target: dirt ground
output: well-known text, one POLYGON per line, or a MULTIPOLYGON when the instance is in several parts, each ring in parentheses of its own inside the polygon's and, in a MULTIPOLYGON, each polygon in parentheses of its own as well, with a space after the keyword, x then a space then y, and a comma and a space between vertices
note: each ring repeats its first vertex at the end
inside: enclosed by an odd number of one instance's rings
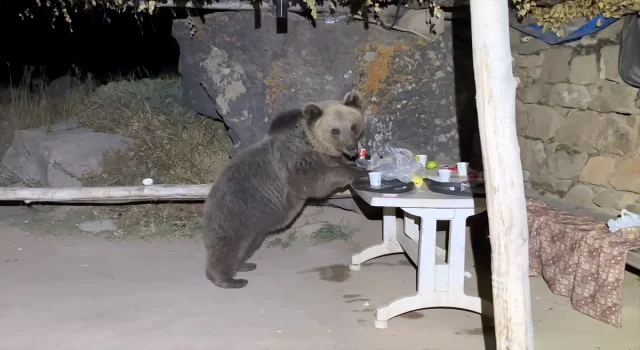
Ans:
MULTIPOLYGON (((392 255, 374 260, 357 272, 349 271, 350 254, 380 240, 381 222, 338 209, 310 207, 299 221, 312 225, 297 228, 297 238, 287 246, 263 246, 252 260, 259 265, 256 271, 241 274, 250 280, 246 288, 238 290, 225 290, 214 287, 204 276, 204 251, 198 238, 171 240, 164 239, 115 241, 86 235, 44 235, 19 228, 12 223, 29 220, 30 214, 21 208, 0 206, 0 350, 146 349, 157 350, 199 349, 286 350, 366 349, 371 350, 478 350, 495 348, 493 329, 483 325, 480 315, 460 310, 435 309, 409 313, 390 320, 388 329, 374 329, 374 310, 396 298, 415 293, 416 271, 404 255, 392 255), (313 224, 322 221, 345 223, 356 230, 351 240, 318 244, 309 239, 313 224)), ((623 329, 616 329, 573 310, 566 298, 553 295, 541 278, 531 278, 536 350, 640 350, 640 278, 628 272, 624 284, 623 329)), ((483 275, 468 247, 467 269, 473 277, 467 279, 468 294, 477 294, 478 284, 490 289, 490 281, 476 278, 483 275)))

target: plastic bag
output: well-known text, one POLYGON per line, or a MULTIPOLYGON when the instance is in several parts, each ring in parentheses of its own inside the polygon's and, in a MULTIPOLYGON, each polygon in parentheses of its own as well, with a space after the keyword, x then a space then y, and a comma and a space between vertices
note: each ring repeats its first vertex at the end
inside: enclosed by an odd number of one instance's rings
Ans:
POLYGON ((397 179, 406 183, 410 182, 414 176, 426 177, 426 171, 423 165, 416 160, 412 152, 403 148, 395 148, 386 144, 377 152, 372 154, 371 159, 367 160, 363 158, 356 159, 356 166, 372 171, 381 172, 383 180, 388 180, 397 179))

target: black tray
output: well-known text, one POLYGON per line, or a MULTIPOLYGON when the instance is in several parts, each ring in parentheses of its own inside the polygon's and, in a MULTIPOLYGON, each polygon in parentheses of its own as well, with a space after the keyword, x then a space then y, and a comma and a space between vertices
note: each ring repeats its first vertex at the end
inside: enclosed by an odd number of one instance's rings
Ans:
POLYGON ((387 193, 394 194, 403 193, 411 191, 416 188, 414 182, 405 183, 401 181, 396 179, 392 180, 386 180, 382 179, 380 187, 371 187, 368 176, 362 177, 356 180, 352 183, 352 187, 357 190, 378 193, 387 193))
POLYGON ((453 182, 441 182, 432 180, 428 178, 423 178, 429 190, 433 192, 466 197, 479 198, 486 198, 486 193, 484 183, 473 179, 467 181, 453 182))

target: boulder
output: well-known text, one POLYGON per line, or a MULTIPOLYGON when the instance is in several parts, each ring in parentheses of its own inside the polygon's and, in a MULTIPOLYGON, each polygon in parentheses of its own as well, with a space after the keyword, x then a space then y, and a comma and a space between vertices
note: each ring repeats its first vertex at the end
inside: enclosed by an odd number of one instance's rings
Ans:
POLYGON ((579 109, 587 109, 592 102, 593 98, 587 87, 580 85, 561 83, 552 86, 548 95, 548 102, 550 106, 556 106, 579 109))
POLYGON ((571 110, 568 114, 565 122, 556 132, 554 140, 567 145, 582 152, 592 152, 594 149, 595 136, 599 133, 602 122, 599 116, 596 112, 586 111, 571 110))
POLYGON ((547 99, 550 88, 550 85, 545 84, 541 83, 534 83, 534 84, 517 89, 517 98, 523 102, 529 104, 535 104, 547 99))
POLYGON ((520 101, 516 99, 516 127, 518 135, 525 135, 529 126, 528 121, 528 110, 527 106, 520 101))
POLYGON ((572 110, 570 109, 558 106, 555 106, 554 109, 557 112, 562 116, 565 117, 567 117, 569 112, 572 110))
POLYGON ((619 158, 611 155, 601 155, 589 158, 579 177, 580 182, 608 187, 611 187, 609 180, 615 173, 615 165, 619 158))
POLYGON ((526 87, 532 85, 535 81, 539 79, 542 71, 542 67, 525 68, 516 67, 514 70, 514 76, 518 77, 520 81, 518 87, 526 87))
POLYGON ((614 82, 625 84, 621 78, 619 74, 618 65, 619 57, 619 53, 620 45, 612 45, 610 46, 606 46, 601 48, 600 55, 600 71, 601 69, 600 77, 614 82))
MULTIPOLYGON (((254 26, 254 15, 251 11, 211 13, 205 16, 205 23, 198 25, 197 32, 192 39, 187 20, 174 20, 173 33, 181 49, 180 65, 184 81, 183 100, 187 106, 210 117, 222 119, 228 127, 233 144, 232 157, 262 138, 276 114, 287 109, 300 107, 307 102, 341 98, 350 90, 361 91, 367 102, 366 116, 367 124, 361 145, 371 151, 387 143, 434 156, 443 154, 452 159, 460 159, 474 137, 477 126, 474 96, 471 51, 453 53, 452 32, 448 25, 443 35, 426 40, 415 35, 371 26, 367 30, 360 24, 326 23, 319 17, 314 28, 309 21, 293 14, 289 16, 288 33, 276 35, 272 25, 263 25, 258 30, 254 26), (453 81, 467 76, 466 81, 453 81), (462 87, 457 92, 455 85, 462 87)), ((275 15, 264 12, 261 23, 275 23, 275 15)))
POLYGON ((639 90, 631 86, 608 81, 601 81, 597 94, 590 104, 588 108, 600 112, 613 112, 627 114, 631 114, 640 112, 636 106, 636 100, 639 90))
POLYGON ((519 144, 520 150, 520 155, 523 169, 528 171, 532 173, 540 173, 545 167, 545 159, 546 157, 544 145, 541 141, 518 137, 519 144))
POLYGON ((529 68, 540 67, 543 65, 545 57, 543 53, 535 55, 522 55, 516 54, 514 57, 515 66, 521 68, 529 68))
POLYGON ((557 130, 564 123, 564 118, 554 109, 548 106, 534 105, 527 105, 528 111, 527 113, 528 117, 528 123, 527 136, 545 141, 555 136, 557 130))
POLYGON ((124 136, 95 132, 90 129, 77 127, 73 124, 61 124, 52 127, 50 133, 42 129, 15 131, 13 142, 3 159, 3 164, 24 180, 45 187, 51 187, 58 188, 83 186, 78 179, 86 172, 94 171, 100 167, 104 153, 110 149, 127 149, 134 141, 124 136))
POLYGON ((582 56, 577 56, 572 59, 570 66, 570 72, 568 77, 570 82, 574 84, 585 85, 589 85, 596 84, 599 78, 597 58, 595 54, 590 55, 582 56))
POLYGON ((636 155, 629 158, 620 160, 617 164, 615 170, 615 174, 609 181, 613 188, 620 191, 628 191, 640 194, 640 155, 636 155))
POLYGON ((540 78, 542 82, 553 83, 561 83, 567 81, 570 70, 570 63, 573 53, 573 49, 566 47, 555 47, 545 52, 545 57, 540 78))
POLYGON ((618 114, 613 113, 605 116, 602 124, 598 132, 595 137, 595 141, 594 146, 599 152, 611 154, 623 155, 628 154, 636 150, 638 145, 638 128, 634 125, 630 126, 628 121, 635 121, 633 118, 618 114))
POLYGON ((635 193, 618 191, 611 189, 606 189, 595 196, 594 201, 595 204, 601 207, 612 207, 619 210, 626 208, 628 206, 633 205, 636 199, 640 198, 640 194, 635 193))
POLYGON ((562 150, 558 150, 546 159, 547 171, 555 177, 562 180, 576 179, 584 168, 588 158, 588 154, 562 150))
POLYGON ((575 185, 575 181, 567 180, 560 180, 552 176, 548 175, 542 175, 532 174, 529 178, 532 188, 537 189, 541 189, 546 191, 552 193, 560 198, 564 198, 567 194, 570 189, 575 185))
POLYGON ((596 195, 593 189, 589 186, 582 184, 578 184, 570 190, 564 200, 566 202, 573 205, 584 208, 598 208, 593 202, 593 200, 596 195))

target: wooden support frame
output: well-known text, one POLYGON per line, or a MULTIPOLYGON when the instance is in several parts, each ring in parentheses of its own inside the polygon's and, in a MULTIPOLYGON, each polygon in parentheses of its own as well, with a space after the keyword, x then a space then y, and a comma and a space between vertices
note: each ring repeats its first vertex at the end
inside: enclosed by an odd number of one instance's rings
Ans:
POLYGON ((533 327, 530 298, 527 213, 521 162, 516 130, 515 111, 515 95, 517 82, 512 73, 512 57, 510 47, 508 17, 508 0, 471 0, 470 4, 474 73, 476 89, 476 99, 483 158, 492 253, 492 278, 495 331, 498 350, 533 350, 533 327))

